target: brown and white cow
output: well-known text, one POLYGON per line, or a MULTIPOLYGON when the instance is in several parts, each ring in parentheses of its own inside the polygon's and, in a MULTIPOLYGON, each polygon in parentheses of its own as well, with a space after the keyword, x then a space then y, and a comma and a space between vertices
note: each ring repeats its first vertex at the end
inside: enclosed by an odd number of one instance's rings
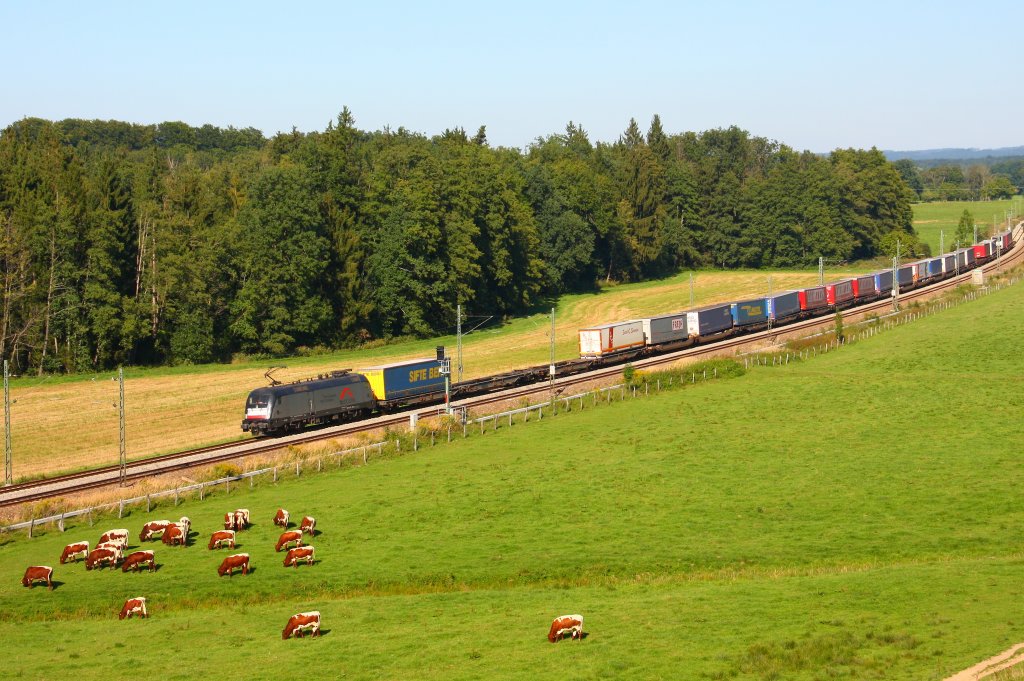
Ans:
POLYGON ((187 546, 187 534, 183 526, 173 522, 164 532, 161 540, 165 545, 172 546, 178 545, 187 546))
POLYGON ((22 581, 23 586, 33 588, 36 581, 44 581, 47 585, 49 590, 53 590, 52 576, 53 568, 48 566, 30 566, 25 572, 22 581))
POLYGON ((187 537, 191 530, 191 522, 189 518, 183 516, 178 521, 177 525, 183 529, 186 537, 187 537))
POLYGON ((119 619, 131 618, 132 615, 137 615, 142 618, 148 617, 145 597, 136 597, 126 600, 119 614, 119 619))
POLYGON ((157 520, 155 521, 147 522, 143 527, 140 533, 139 538, 140 541, 147 541, 154 538, 158 534, 162 534, 172 523, 168 520, 157 520))
POLYGON ((65 547, 60 558, 60 563, 64 564, 69 560, 77 561, 78 558, 84 558, 88 556, 89 550, 89 541, 83 541, 69 544, 65 547))
POLYGON ((321 617, 319 611, 312 611, 296 614, 290 617, 282 633, 282 639, 285 640, 294 635, 301 638, 308 632, 314 637, 319 635, 321 617))
POLYGON ((284 562, 284 567, 293 566, 297 568, 299 562, 304 562, 308 565, 313 565, 315 558, 315 547, 311 546, 301 546, 295 548, 289 549, 284 562))
POLYGON ((289 544, 294 543, 296 547, 302 545, 302 532, 298 530, 291 531, 287 531, 281 534, 276 545, 276 551, 279 552, 289 544))
POLYGON ((111 547, 97 547, 90 552, 86 560, 86 569, 90 570, 97 566, 101 567, 106 566, 116 567, 120 556, 118 549, 111 547))
POLYGON ((118 542, 126 546, 129 535, 128 529, 116 529, 114 530, 109 530, 102 535, 97 543, 101 544, 109 542, 118 542))
POLYGON ((230 578, 233 574, 233 571, 237 568, 241 569, 243 576, 249 573, 249 554, 243 553, 229 556, 224 559, 218 569, 218 575, 223 577, 226 573, 230 578))
POLYGON ((140 550, 132 553, 125 557, 124 561, 121 567, 122 571, 126 572, 130 569, 136 571, 148 565, 151 571, 155 571, 156 567, 155 560, 155 552, 152 550, 140 550))
POLYGON ((248 509, 239 509, 225 514, 224 523, 224 529, 239 530, 245 530, 249 525, 249 513, 248 509))
POLYGON ((299 528, 301 532, 307 533, 311 536, 314 536, 315 532, 315 526, 316 522, 314 517, 308 516, 304 516, 302 520, 299 528))
POLYGON ((96 549, 107 549, 114 552, 114 562, 122 560, 124 555, 123 544, 119 542, 105 542, 97 545, 96 549))
POLYGON ((224 546, 234 549, 236 534, 234 530, 220 530, 214 532, 211 536, 208 546, 210 550, 224 546))
POLYGON ((548 640, 553 643, 563 638, 566 634, 570 634, 572 639, 577 639, 582 640, 583 636, 583 619, 582 615, 576 614, 574 615, 565 615, 554 619, 548 634, 548 640))
POLYGON ((287 529, 289 524, 289 520, 290 516, 288 511, 284 509, 278 509, 274 517, 273 521, 274 525, 287 529))

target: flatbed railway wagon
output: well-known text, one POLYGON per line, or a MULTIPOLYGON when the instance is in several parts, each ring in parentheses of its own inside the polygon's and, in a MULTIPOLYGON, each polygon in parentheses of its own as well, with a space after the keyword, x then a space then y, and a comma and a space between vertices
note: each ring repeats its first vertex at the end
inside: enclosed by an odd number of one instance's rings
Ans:
POLYGON ((444 395, 445 378, 441 373, 441 363, 437 358, 416 359, 368 368, 360 371, 366 378, 381 411, 388 412, 407 406, 436 401, 439 395, 444 395))

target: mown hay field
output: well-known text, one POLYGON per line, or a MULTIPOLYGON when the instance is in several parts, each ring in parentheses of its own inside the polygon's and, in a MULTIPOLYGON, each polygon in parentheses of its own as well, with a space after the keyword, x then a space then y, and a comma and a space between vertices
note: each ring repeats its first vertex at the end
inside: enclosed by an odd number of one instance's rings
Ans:
POLYGON ((944 232, 944 245, 947 252, 954 248, 956 228, 964 210, 968 210, 979 227, 979 234, 992 233, 994 229, 1005 230, 1007 226, 1006 217, 1007 210, 1016 216, 1024 215, 1024 197, 1017 196, 1007 200, 966 201, 952 201, 921 203, 913 205, 913 226, 921 241, 930 245, 932 254, 939 254, 940 232, 944 232))
POLYGON ((666 679, 941 679, 1024 639, 1024 621, 1019 612, 1024 555, 1021 550, 1022 404, 1017 340, 1024 331, 1024 286, 1018 285, 804 362, 754 369, 745 375, 574 412, 389 459, 182 504, 27 539, 13 536, 0 547, 0 635, 5 640, 7 678, 110 678, 112 653, 118 669, 161 678, 197 678, 216 668, 218 676, 274 679, 309 664, 324 675, 342 678, 489 679, 581 678, 666 679), (197 533, 189 548, 156 548, 160 569, 151 575, 85 571, 82 565, 56 566, 57 590, 23 589, 18 580, 28 564, 56 564, 62 545, 119 525, 137 532, 145 519, 174 517, 188 514, 197 533), (273 549, 270 519, 278 506, 318 517, 317 565, 285 570, 273 549), (215 568, 225 551, 209 552, 204 543, 227 509, 251 508, 256 526, 241 535, 239 550, 252 554, 254 573, 218 579, 215 568), (290 614, 321 610, 326 635, 319 640, 281 641, 280 632, 290 614), (578 612, 585 616, 586 640, 549 644, 544 637, 553 616, 578 612), (148 596, 151 620, 118 622, 115 614, 125 597, 148 596), (172 642, 177 654, 159 654, 152 642, 172 642))

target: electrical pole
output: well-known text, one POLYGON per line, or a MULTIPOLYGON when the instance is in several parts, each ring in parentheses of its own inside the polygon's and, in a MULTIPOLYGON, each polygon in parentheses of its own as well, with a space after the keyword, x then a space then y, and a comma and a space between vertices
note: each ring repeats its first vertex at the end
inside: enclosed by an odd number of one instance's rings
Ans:
POLYGON ((555 308, 551 308, 551 315, 550 342, 549 384, 549 389, 553 389, 553 383, 556 371, 555 366, 555 308))
POLYGON ((894 311, 898 311, 899 307, 899 285, 898 274, 900 255, 900 249, 901 245, 899 240, 897 238, 897 253, 893 260, 893 278, 892 287, 893 309, 894 311))
POLYGON ((944 230, 940 230, 940 255, 944 254, 944 230))
POLYGON ((978 242, 978 226, 976 222, 974 226, 974 231, 973 235, 974 239, 973 243, 977 244, 978 242))
POLYGON ((689 276, 689 282, 690 304, 691 308, 694 304, 694 276, 692 271, 689 276))
POLYGON ((463 378, 462 342, 461 307, 460 303, 457 307, 457 382, 462 382, 463 378))
MULTIPOLYGON (((770 305, 770 299, 772 295, 772 277, 770 274, 768 277, 768 300, 766 302, 767 305, 770 305)), ((769 314, 768 323, 768 328, 771 329, 771 324, 772 320, 769 314)), ((768 312, 768 310, 765 311, 768 312)))
POLYGON ((125 406, 124 387, 123 368, 119 367, 118 371, 119 393, 119 447, 120 483, 123 487, 126 482, 126 440, 125 417, 125 406))
POLYGON ((10 413, 9 382, 9 367, 8 360, 5 359, 3 365, 4 372, 3 377, 4 403, 5 437, 5 486, 13 484, 12 463, 12 455, 10 413))
POLYGON ((824 258, 819 256, 819 268, 818 266, 819 274, 819 285, 824 285, 824 258))
POLYGON ((447 357, 444 346, 436 346, 436 359, 439 364, 439 373, 444 376, 445 384, 445 414, 451 414, 452 412, 450 401, 451 391, 451 369, 450 358, 447 357))

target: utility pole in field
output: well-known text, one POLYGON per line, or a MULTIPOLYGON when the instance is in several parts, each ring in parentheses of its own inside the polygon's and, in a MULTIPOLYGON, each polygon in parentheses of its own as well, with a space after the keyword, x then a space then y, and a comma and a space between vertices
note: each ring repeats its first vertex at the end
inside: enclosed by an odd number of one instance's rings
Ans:
POLYGON ((462 342, 461 308, 461 303, 457 307, 457 382, 461 382, 463 378, 462 342))
POLYGON ((8 360, 5 359, 3 365, 4 416, 5 424, 5 486, 13 484, 12 465, 12 450, 11 437, 10 414, 9 381, 9 367, 8 360))
POLYGON ((120 483, 123 487, 126 482, 126 437, 125 414, 124 380, 123 375, 123 368, 119 367, 118 371, 119 393, 119 447, 120 483))
POLYGON ((549 388, 553 390, 553 382, 555 378, 556 369, 555 368, 555 308, 551 308, 550 344, 549 382, 549 388))
POLYGON ((819 256, 819 268, 818 266, 819 274, 819 285, 824 285, 824 258, 819 256))
POLYGON ((897 238, 897 253, 893 260, 892 279, 893 277, 892 286, 893 310, 898 312, 899 306, 899 285, 898 274, 901 243, 897 238))

